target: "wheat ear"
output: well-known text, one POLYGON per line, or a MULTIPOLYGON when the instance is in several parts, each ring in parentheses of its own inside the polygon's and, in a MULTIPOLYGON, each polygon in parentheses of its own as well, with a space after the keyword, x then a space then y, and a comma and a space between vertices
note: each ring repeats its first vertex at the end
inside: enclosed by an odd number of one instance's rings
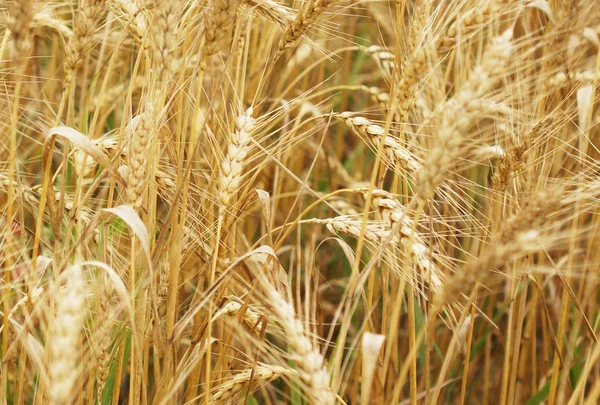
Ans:
POLYGON ((139 116, 133 119, 126 129, 126 138, 128 138, 128 161, 127 182, 126 195, 127 201, 134 209, 138 209, 142 205, 144 194, 146 187, 147 153, 148 147, 152 134, 153 125, 151 120, 151 116, 148 112, 144 112, 139 116))
MULTIPOLYGON (((400 144, 397 140, 387 135, 384 140, 384 150, 394 169, 400 169, 409 174, 414 174, 423 168, 420 159, 400 144)), ((381 141, 385 132, 382 126, 375 124, 365 117, 360 116, 356 116, 351 111, 333 115, 342 121, 357 134, 360 135, 377 143, 381 141)))
POLYGON ((111 280, 107 277, 103 277, 103 283, 100 284, 100 289, 99 305, 97 319, 97 339, 95 343, 97 368, 96 372, 97 380, 97 386, 96 388, 98 403, 101 403, 101 398, 109 373, 110 364, 112 360, 110 348, 112 342, 112 338, 111 334, 114 323, 113 319, 114 313, 111 303, 114 297, 115 290, 111 280))
POLYGON ((151 30, 152 40, 150 45, 153 52, 153 62, 155 67, 157 80, 156 87, 158 91, 163 91, 171 75, 178 71, 178 62, 176 56, 178 45, 177 35, 178 13, 177 2, 171 1, 161 1, 156 12, 151 30))
POLYGON ((282 5, 272 0, 243 0, 244 4, 253 9, 264 18, 274 23, 283 29, 286 29, 291 24, 295 17, 295 15, 282 5))
POLYGON ((297 44, 299 40, 308 30, 325 10, 335 2, 335 0, 310 0, 307 5, 298 12, 295 19, 291 22, 285 31, 279 43, 278 49, 276 57, 277 58, 288 48, 293 47, 297 44))
POLYGON ((216 391, 211 397, 211 404, 231 404, 234 400, 248 384, 251 380, 253 384, 262 385, 287 375, 296 377, 297 373, 295 370, 279 366, 273 365, 260 364, 252 368, 236 374, 227 379, 227 381, 217 387, 216 391))
POLYGON ((146 20, 144 16, 141 12, 142 6, 137 3, 137 0, 107 0, 108 6, 118 18, 127 23, 126 27, 137 41, 141 42, 148 29, 146 20))
POLYGON ((214 0, 210 2, 210 8, 205 17, 205 30, 204 34, 205 40, 204 51, 204 55, 209 56, 217 53, 223 48, 225 43, 230 42, 236 17, 236 11, 239 1, 237 0, 214 0))
POLYGON ((69 403, 73 397, 73 388, 78 377, 78 366, 79 342, 85 317, 85 301, 86 289, 81 267, 76 264, 65 271, 66 284, 57 295, 56 304, 56 315, 52 325, 49 371, 50 383, 48 394, 50 404, 63 405, 69 403))
POLYGON ((465 140, 464 133, 471 123, 473 112, 476 108, 478 100, 484 96, 500 79, 499 75, 511 54, 512 47, 511 40, 513 32, 509 30, 494 39, 485 54, 482 63, 472 70, 468 80, 462 88, 454 97, 437 107, 434 115, 440 116, 440 123, 438 127, 435 147, 430 151, 423 168, 418 175, 419 197, 428 200, 434 197, 437 186, 446 179, 448 172, 459 156, 461 148, 465 140))
POLYGON ((562 194, 559 189, 551 192, 539 192, 520 210, 504 222, 498 232, 480 253, 480 254, 467 261, 463 268, 459 270, 445 283, 444 287, 434 297, 434 303, 438 308, 459 298, 462 291, 471 291, 475 282, 484 281, 490 270, 504 266, 530 252, 538 250, 543 247, 538 240, 539 232, 538 228, 560 205, 555 196, 562 194))
POLYGON ((15 0, 7 3, 7 9, 10 16, 7 22, 7 27, 10 31, 10 34, 12 38, 12 47, 16 62, 19 66, 23 59, 27 56, 32 45, 31 34, 31 23, 33 20, 33 0, 15 0))
POLYGON ((401 72, 401 77, 399 83, 395 87, 393 93, 398 100, 398 119, 402 122, 408 121, 408 114, 410 110, 414 105, 416 89, 425 68, 427 59, 426 46, 420 46, 425 38, 425 26, 427 18, 431 12, 432 0, 423 0, 416 5, 415 13, 412 20, 412 28, 409 40, 408 48, 411 53, 410 56, 403 65, 401 72))
MULTIPOLYGON (((418 270, 416 281, 420 280, 428 285, 434 290, 439 290, 443 284, 441 273, 437 267, 430 259, 430 254, 431 250, 426 244, 421 236, 417 234, 412 235, 412 243, 411 240, 412 228, 407 225, 412 224, 401 211, 392 210, 389 214, 389 219, 392 225, 399 224, 399 233, 392 236, 392 228, 388 227, 383 227, 379 224, 368 224, 364 232, 364 239, 375 246, 380 245, 382 241, 386 240, 391 236, 391 246, 406 249, 410 251, 410 258, 418 270)), ((333 218, 321 219, 314 219, 306 220, 305 223, 316 223, 326 225, 329 230, 334 234, 342 233, 355 238, 359 238, 361 234, 362 221, 352 219, 346 216, 338 216, 333 218)))
POLYGON ((66 49, 66 53, 64 65, 64 69, 66 76, 66 84, 71 83, 76 70, 80 67, 86 55, 92 47, 93 43, 93 34, 97 31, 104 8, 104 0, 88 0, 81 2, 77 12, 77 16, 74 23, 73 32, 73 36, 66 49))
POLYGON ((292 360, 297 364, 299 376, 306 386, 309 403, 313 404, 334 405, 336 396, 329 387, 330 377, 323 357, 306 334, 301 321, 297 319, 293 305, 284 298, 276 288, 267 288, 266 293, 269 300, 280 324, 287 333, 288 343, 293 353, 292 360))
POLYGON ((235 194, 239 188, 243 175, 243 170, 245 163, 251 144, 251 136, 256 122, 252 115, 253 110, 250 107, 245 113, 237 117, 235 124, 235 131, 232 135, 227 151, 227 153, 221 164, 221 174, 219 178, 219 195, 220 209, 226 209, 235 194))

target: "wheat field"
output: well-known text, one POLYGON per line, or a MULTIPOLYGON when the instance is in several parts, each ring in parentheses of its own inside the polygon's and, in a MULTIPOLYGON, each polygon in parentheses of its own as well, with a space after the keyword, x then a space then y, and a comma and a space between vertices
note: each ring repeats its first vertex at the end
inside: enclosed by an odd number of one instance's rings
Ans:
POLYGON ((301 405, 376 404, 593 405, 600 401, 600 106, 600 0, 6 0, 0 2, 0 405, 141 404, 286 404, 301 405))

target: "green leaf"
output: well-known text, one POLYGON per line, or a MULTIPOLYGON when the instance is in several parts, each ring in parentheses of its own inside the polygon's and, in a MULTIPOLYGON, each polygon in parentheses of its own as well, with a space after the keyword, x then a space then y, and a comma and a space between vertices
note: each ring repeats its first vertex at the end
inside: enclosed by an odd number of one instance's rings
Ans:
POLYGON ((538 405, 542 403, 548 396, 549 394, 550 382, 549 382, 544 385, 544 386, 540 391, 533 396, 530 400, 525 403, 525 405, 538 405))

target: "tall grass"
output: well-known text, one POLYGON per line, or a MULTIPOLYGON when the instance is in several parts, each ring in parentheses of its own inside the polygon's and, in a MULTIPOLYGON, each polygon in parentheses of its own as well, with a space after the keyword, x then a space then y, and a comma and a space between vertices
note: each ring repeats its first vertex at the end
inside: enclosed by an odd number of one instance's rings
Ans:
POLYGON ((382 1, 312 0, 6 0, 0 5, 0 251, 1 343, 0 404, 531 404, 595 404, 600 398, 600 151, 600 109, 596 104, 600 70, 600 2, 593 0, 412 0, 382 1))

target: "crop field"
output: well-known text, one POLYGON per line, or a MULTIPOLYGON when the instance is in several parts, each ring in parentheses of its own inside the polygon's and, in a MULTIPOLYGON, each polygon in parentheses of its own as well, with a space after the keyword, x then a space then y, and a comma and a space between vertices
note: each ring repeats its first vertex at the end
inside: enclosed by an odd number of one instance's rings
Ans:
POLYGON ((0 405, 196 405, 419 405, 591 405, 600 403, 600 105, 600 0, 0 0, 0 405))

